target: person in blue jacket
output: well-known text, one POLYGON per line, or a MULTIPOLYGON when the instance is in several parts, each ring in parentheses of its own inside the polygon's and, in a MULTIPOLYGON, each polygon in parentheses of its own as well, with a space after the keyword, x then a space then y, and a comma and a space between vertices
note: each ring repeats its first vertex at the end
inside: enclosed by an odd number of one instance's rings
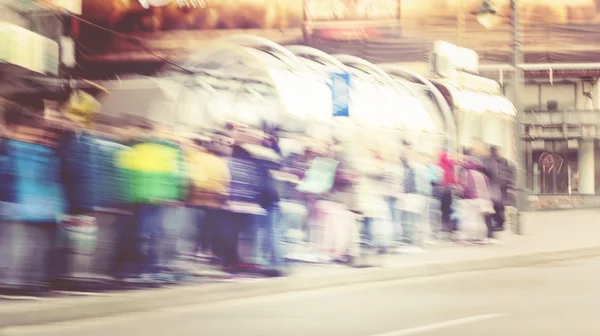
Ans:
POLYGON ((48 285, 53 265, 52 254, 57 221, 65 213, 65 204, 60 177, 60 162, 55 149, 60 130, 46 123, 42 115, 45 106, 40 98, 32 101, 15 104, 4 112, 5 133, 3 135, 0 163, 0 288, 7 288, 27 290, 39 289, 48 285))

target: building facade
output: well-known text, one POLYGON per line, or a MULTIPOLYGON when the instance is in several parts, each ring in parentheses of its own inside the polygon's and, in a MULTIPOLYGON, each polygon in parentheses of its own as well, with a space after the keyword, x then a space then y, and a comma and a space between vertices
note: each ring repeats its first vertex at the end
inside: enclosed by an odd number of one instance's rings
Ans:
MULTIPOLYGON (((521 116, 526 175, 525 187, 529 195, 529 206, 531 210, 595 207, 600 206, 600 86, 598 82, 600 71, 593 62, 580 64, 554 64, 545 68, 540 65, 530 65, 525 72, 526 76, 525 89, 520 98, 524 107, 521 116)), ((493 78, 498 78, 498 73, 494 74, 488 68, 487 75, 493 78)))

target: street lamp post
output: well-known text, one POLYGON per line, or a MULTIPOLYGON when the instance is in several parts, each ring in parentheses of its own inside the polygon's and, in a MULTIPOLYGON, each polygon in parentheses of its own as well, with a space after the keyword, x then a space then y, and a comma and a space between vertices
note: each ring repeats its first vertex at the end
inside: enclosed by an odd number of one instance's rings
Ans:
MULTIPOLYGON (((524 72, 521 66, 524 61, 524 57, 522 35, 517 0, 510 0, 511 26, 512 41, 511 46, 511 63, 513 70, 511 90, 512 88, 511 96, 513 103, 517 112, 515 126, 515 151, 516 165, 515 170, 516 176, 516 197, 515 204, 517 211, 515 220, 516 234, 523 234, 523 222, 521 216, 525 203, 526 198, 525 187, 526 174, 524 160, 525 153, 522 138, 522 115, 523 107, 521 95, 524 90, 524 72)), ((499 17, 498 12, 490 2, 485 0, 479 10, 474 13, 477 17, 478 22, 488 29, 499 21, 499 17)))

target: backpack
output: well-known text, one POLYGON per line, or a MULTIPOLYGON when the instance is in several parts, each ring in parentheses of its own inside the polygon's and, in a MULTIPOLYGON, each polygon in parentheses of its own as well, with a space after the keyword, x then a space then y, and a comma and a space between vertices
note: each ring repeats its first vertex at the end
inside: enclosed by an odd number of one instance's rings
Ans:
POLYGON ((229 170, 225 161, 215 155, 201 152, 194 151, 187 153, 188 167, 188 172, 191 183, 195 189, 207 192, 223 194, 227 193, 227 184, 229 180, 229 170))

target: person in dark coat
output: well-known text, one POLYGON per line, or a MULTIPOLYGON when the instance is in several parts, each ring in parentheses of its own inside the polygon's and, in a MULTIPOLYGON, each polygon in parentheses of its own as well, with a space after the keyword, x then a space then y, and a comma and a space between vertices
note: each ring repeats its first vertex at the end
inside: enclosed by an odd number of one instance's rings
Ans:
POLYGON ((496 197, 493 196, 494 209, 496 213, 489 216, 487 220, 492 222, 490 224, 494 231, 504 231, 505 215, 505 207, 513 205, 514 178, 513 170, 507 159, 502 157, 500 148, 496 146, 490 146, 489 168, 491 171, 491 182, 497 190, 496 191, 496 197))

